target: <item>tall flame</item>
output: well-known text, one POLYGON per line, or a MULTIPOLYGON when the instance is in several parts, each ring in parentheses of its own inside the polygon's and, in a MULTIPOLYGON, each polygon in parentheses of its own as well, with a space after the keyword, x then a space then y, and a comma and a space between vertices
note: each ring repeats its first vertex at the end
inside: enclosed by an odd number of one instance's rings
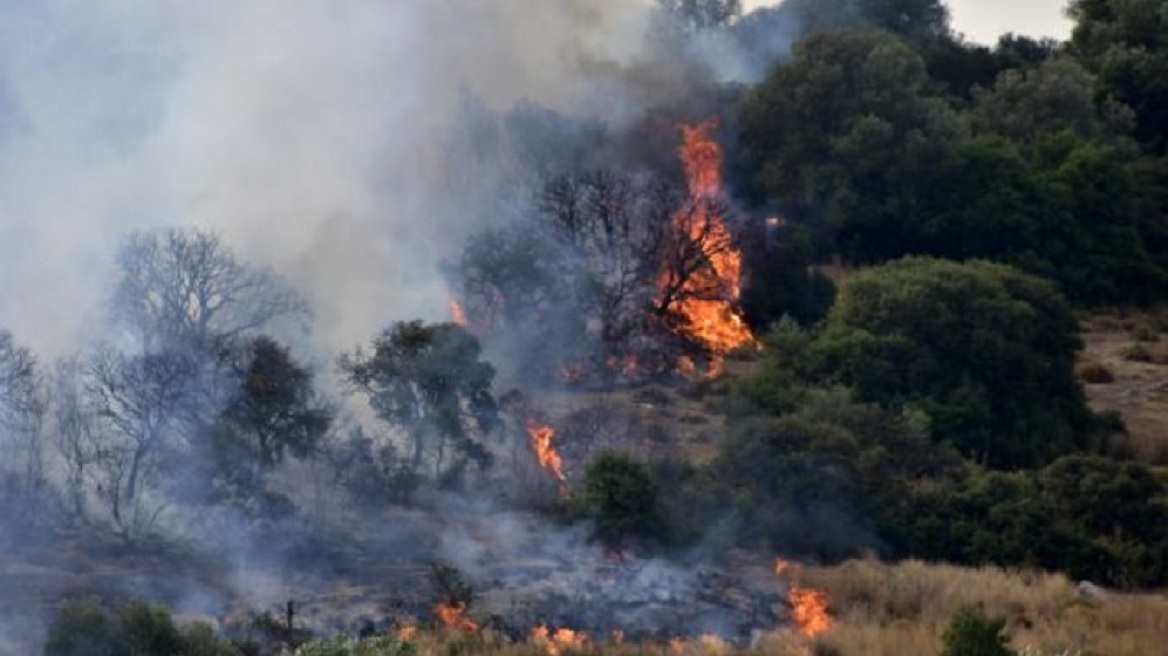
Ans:
POLYGON ((437 604, 435 611, 436 614, 444 627, 451 630, 455 630, 472 633, 478 630, 478 624, 466 615, 466 605, 459 603, 444 603, 437 604))
POLYGON ((545 469, 552 473, 561 484, 567 482, 562 470, 563 464, 561 458, 552 445, 552 439, 556 433, 552 427, 538 422, 534 419, 528 419, 526 429, 531 441, 533 449, 540 465, 545 469))
POLYGON ((774 565, 775 575, 782 576, 786 571, 794 569, 794 579, 788 587, 788 600, 792 608, 792 619, 799 634, 808 639, 813 638, 829 630, 832 625, 832 620, 828 612, 828 600, 826 595, 823 591, 812 588, 801 587, 798 583, 798 570, 793 568, 790 562, 781 558, 777 558, 774 565))
POLYGON ((467 317, 463 308, 459 302, 455 300, 449 300, 449 308, 452 322, 457 325, 464 328, 468 328, 468 322, 467 317))
MULTIPOLYGON (((732 244, 728 230, 716 202, 721 192, 722 181, 721 172, 723 158, 721 148, 709 134, 716 122, 712 119, 695 125, 682 125, 683 141, 679 151, 687 176, 690 205, 674 214, 675 228, 701 246, 708 265, 693 273, 683 284, 673 309, 685 319, 680 330, 687 336, 701 343, 717 358, 736 348, 755 343, 754 337, 736 307, 741 294, 742 255, 732 244), (710 298, 710 290, 718 290, 718 297, 710 298)), ((670 280, 666 273, 661 278, 662 293, 670 280)))

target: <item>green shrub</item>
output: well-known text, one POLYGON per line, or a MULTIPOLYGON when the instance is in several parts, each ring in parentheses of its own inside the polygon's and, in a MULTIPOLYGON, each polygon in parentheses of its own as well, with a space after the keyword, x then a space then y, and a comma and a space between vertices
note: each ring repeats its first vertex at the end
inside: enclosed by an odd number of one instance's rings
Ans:
POLYGON ((43 652, 45 656, 235 656, 241 652, 228 642, 217 637, 207 624, 194 624, 182 630, 176 627, 169 611, 164 608, 139 601, 131 602, 120 607, 111 609, 94 599, 63 603, 52 622, 43 652))
POLYGON ((624 455, 605 451, 587 466, 584 478, 583 499, 596 521, 597 537, 611 547, 616 548, 631 538, 658 540, 664 537, 665 523, 657 486, 646 466, 624 455))
POLYGON ((1006 646, 1007 638, 1004 634, 1005 622, 1004 617, 987 615, 981 608, 967 608, 958 612, 947 627, 942 638, 944 647, 941 656, 1015 656, 1015 652, 1006 646))
POLYGON ((99 602, 93 599, 67 602, 60 607, 50 627, 44 649, 44 656, 119 656, 125 652, 125 647, 120 638, 118 627, 99 602))

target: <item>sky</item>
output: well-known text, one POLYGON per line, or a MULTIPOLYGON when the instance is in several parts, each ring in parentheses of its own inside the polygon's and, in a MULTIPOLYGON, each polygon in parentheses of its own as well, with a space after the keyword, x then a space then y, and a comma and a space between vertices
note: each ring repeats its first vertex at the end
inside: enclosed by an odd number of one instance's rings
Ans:
MULTIPOLYGON (((1002 33, 1009 32, 1037 37, 1047 36, 1063 39, 1069 35, 1070 23, 1063 13, 1068 0, 948 0, 955 30, 963 34, 971 41, 992 45, 1002 33)), ((776 0, 745 0, 744 4, 747 9, 776 4, 776 0)))

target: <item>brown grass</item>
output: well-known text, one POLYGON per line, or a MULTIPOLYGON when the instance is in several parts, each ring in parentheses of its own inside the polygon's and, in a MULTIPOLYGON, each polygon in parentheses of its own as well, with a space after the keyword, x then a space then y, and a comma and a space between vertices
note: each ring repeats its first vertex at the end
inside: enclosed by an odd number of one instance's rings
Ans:
POLYGON ((1092 604, 1077 600, 1074 585, 1063 576, 985 568, 974 569, 909 561, 896 566, 865 560, 834 567, 809 569, 804 576, 805 583, 828 591, 837 626, 820 641, 845 656, 897 656, 908 653, 925 656, 940 653, 942 632, 953 614, 965 606, 979 606, 1006 617, 1013 648, 1028 648, 1041 655, 1080 650, 1083 656, 1144 656, 1160 649, 1168 632, 1168 598, 1157 595, 1109 595, 1106 601, 1092 604))

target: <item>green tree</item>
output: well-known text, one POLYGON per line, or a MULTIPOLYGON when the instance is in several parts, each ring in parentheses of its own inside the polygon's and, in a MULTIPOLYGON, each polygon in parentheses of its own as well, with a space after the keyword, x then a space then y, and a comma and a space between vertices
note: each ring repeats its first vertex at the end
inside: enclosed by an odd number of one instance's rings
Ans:
POLYGON ((655 540, 664 537, 665 521, 659 497, 659 490, 648 468, 643 464, 621 454, 606 452, 601 454, 586 467, 583 485, 583 501, 595 517, 597 537, 612 548, 619 548, 634 538, 655 540))
POLYGON ((303 459, 316 451, 330 427, 334 413, 333 408, 321 399, 314 388, 312 372, 293 358, 288 348, 268 336, 259 336, 248 341, 233 358, 231 366, 239 383, 238 391, 223 412, 209 442, 209 456, 214 464, 212 474, 217 486, 215 497, 225 497, 244 504, 254 503, 264 490, 264 475, 289 456, 303 459))
POLYGON ((741 303, 747 320, 757 330, 765 330, 769 325, 788 315, 802 324, 814 324, 825 316, 834 298, 834 285, 828 276, 812 269, 813 247, 809 231, 801 226, 791 225, 775 231, 764 227, 742 239, 747 282, 744 286, 741 303))
POLYGON ((934 439, 950 443, 967 456, 997 468, 1040 464, 1086 444, 1095 423, 1073 375, 1074 353, 1081 347, 1077 325, 1068 305, 1049 283, 1005 266, 984 262, 958 263, 928 258, 908 258, 857 273, 846 280, 827 321, 827 329, 811 346, 809 370, 815 379, 852 386, 863 401, 922 410, 932 419, 934 439))
POLYGON ((923 60, 911 47, 888 33, 872 30, 853 30, 815 35, 797 44, 791 60, 774 68, 767 78, 748 93, 740 106, 742 164, 752 173, 751 183, 757 199, 771 201, 795 221, 824 220, 837 234, 838 246, 851 261, 876 262, 917 250, 930 209, 922 200, 931 198, 931 187, 966 131, 962 120, 943 99, 932 95, 923 60))
POLYGON ((947 34, 949 30, 949 13, 946 4, 940 0, 786 0, 779 9, 791 16, 803 29, 804 34, 810 35, 825 31, 859 27, 877 28, 913 41, 923 41, 947 34))
MULTIPOLYGON (((972 124, 977 131, 998 134, 1015 143, 1032 144, 1041 137, 1066 131, 1085 139, 1102 136, 1107 127, 1100 116, 1094 97, 1094 77, 1077 62, 1067 56, 1048 60, 1033 68, 1007 70, 1000 75, 989 90, 979 89, 973 92, 972 124)), ((1125 129, 1123 108, 1115 107, 1111 119, 1119 129, 1125 129)))
POLYGON ((1068 12, 1075 22, 1072 37, 1072 46, 1085 65, 1099 76, 1099 89, 1109 97, 1133 109, 1136 117, 1136 136, 1150 153, 1164 155, 1168 145, 1168 87, 1163 82, 1168 76, 1168 16, 1161 0, 1072 0, 1068 12))
POLYGON ((491 430, 498 421, 497 408, 490 389, 496 371, 490 364, 481 360, 481 348, 477 339, 461 327, 450 323, 434 324, 413 321, 393 324, 374 339, 370 354, 360 350, 340 357, 339 365, 347 383, 365 394, 377 416, 392 426, 404 430, 412 442, 412 468, 419 472, 429 457, 436 476, 458 471, 469 462, 484 466, 489 463, 489 455, 477 437, 491 430))

